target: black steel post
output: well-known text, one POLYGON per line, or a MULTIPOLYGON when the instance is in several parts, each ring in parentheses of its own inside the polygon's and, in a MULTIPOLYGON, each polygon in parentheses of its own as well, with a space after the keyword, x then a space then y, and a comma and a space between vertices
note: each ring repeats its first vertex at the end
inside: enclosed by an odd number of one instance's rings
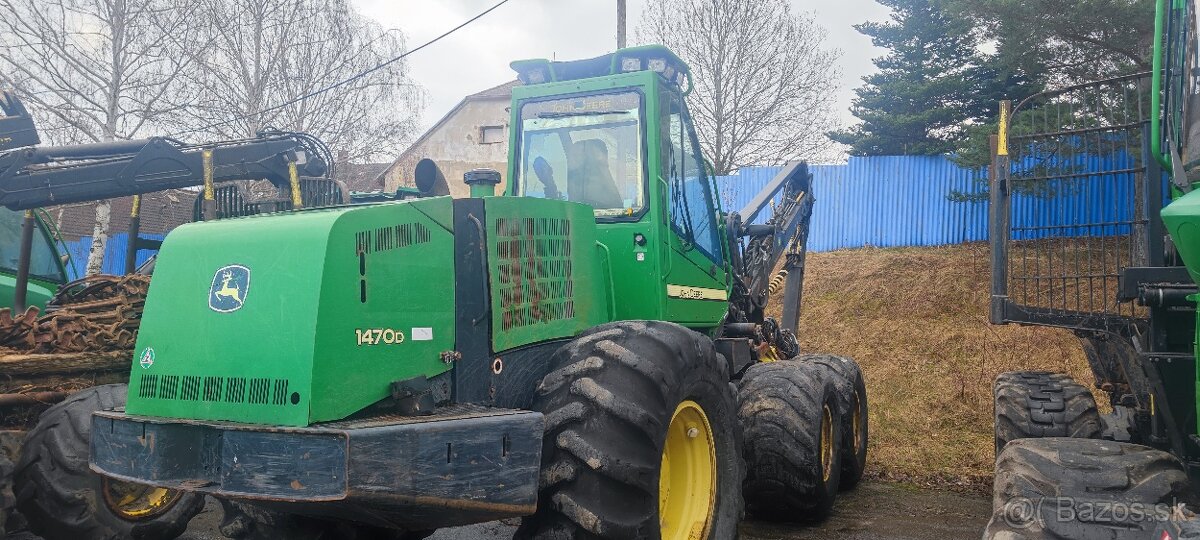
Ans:
POLYGON ((1008 144, 1007 140, 1009 115, 1011 103, 1004 100, 1001 104, 1001 116, 999 134, 991 138, 993 160, 989 173, 989 187, 990 204, 989 235, 991 251, 991 270, 992 276, 990 310, 990 323, 1001 324, 1005 321, 1005 309, 1008 299, 1007 273, 1008 269, 1008 242, 1010 205, 1008 179, 1009 167, 1008 144))
POLYGON ((20 247, 14 297, 14 311, 23 312, 27 306, 28 283, 30 271, 32 243, 34 230, 36 226, 35 218, 32 210, 25 210, 21 232, 20 247))

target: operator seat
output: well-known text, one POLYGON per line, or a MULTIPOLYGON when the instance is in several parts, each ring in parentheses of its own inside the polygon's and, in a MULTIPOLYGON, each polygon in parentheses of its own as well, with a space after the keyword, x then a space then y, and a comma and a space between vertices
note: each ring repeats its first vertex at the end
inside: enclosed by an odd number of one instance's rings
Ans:
POLYGON ((568 157, 567 181, 569 200, 586 204, 598 209, 617 209, 624 208, 624 202, 613 176, 609 165, 607 145, 601 139, 587 139, 572 143, 568 157))

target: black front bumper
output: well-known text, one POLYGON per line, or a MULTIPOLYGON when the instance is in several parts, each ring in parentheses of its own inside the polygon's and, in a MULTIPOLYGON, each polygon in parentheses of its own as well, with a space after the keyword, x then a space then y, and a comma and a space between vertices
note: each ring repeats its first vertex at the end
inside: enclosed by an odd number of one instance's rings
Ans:
POLYGON ((543 421, 541 413, 459 406, 425 417, 385 416, 296 428, 130 416, 120 412, 97 412, 92 420, 91 469, 117 479, 246 500, 296 513, 340 517, 378 525, 416 530, 479 522, 530 514, 535 510, 543 421))

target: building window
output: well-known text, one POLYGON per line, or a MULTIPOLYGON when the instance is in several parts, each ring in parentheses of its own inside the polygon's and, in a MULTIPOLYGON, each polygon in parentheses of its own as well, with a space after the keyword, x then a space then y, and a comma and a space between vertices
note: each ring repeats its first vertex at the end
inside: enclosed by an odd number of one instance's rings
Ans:
POLYGON ((492 144, 505 142, 504 126, 482 126, 480 129, 480 144, 492 144))

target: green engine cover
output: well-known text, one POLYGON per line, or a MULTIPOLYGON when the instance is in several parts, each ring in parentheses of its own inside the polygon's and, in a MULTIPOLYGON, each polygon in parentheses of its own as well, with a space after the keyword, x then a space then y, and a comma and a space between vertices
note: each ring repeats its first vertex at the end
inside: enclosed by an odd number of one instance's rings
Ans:
POLYGON ((164 243, 155 270, 133 358, 127 413, 141 415, 295 426, 342 418, 390 395, 390 382, 440 374, 448 369, 440 353, 454 349, 454 269, 451 200, 445 197, 384 204, 305 211, 186 225, 172 232, 164 243))

